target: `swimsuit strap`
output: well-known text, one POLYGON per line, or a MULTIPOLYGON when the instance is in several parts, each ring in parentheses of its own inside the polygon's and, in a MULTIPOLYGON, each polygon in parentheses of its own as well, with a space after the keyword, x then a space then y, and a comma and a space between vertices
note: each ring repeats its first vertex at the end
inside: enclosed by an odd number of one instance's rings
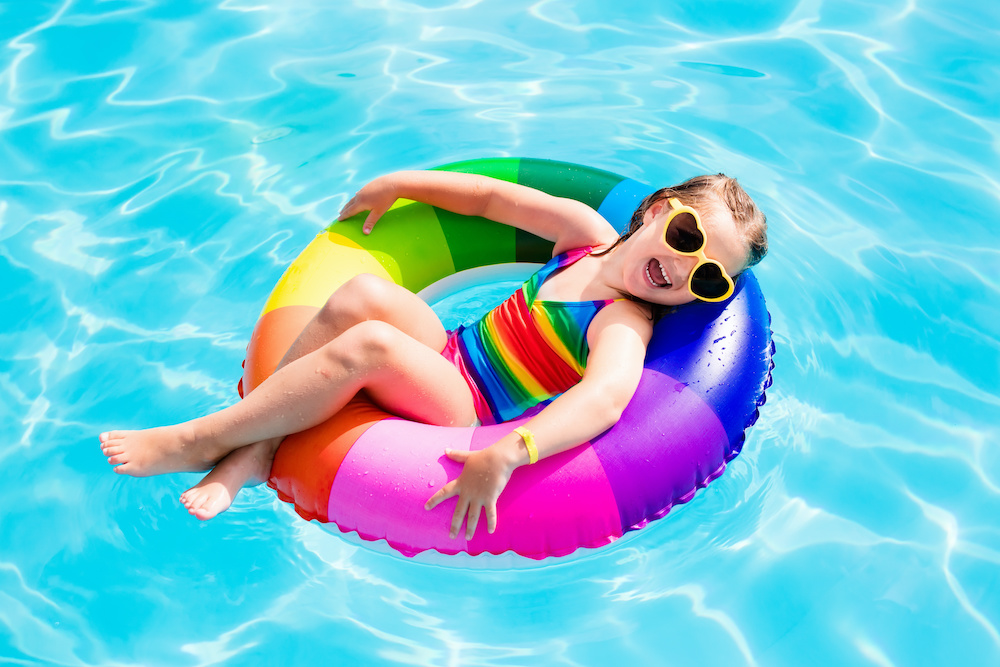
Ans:
MULTIPOLYGON (((572 249, 555 256, 551 259, 525 282, 522 286, 525 300, 529 307, 533 305, 542 284, 555 272, 576 263, 580 259, 590 254, 592 245, 580 248, 572 249)), ((616 299, 602 300, 593 303, 610 303, 616 299)))

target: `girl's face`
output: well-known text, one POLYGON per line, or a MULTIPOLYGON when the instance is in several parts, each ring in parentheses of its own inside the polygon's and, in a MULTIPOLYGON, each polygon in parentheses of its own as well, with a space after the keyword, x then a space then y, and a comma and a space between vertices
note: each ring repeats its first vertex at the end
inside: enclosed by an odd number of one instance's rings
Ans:
MULTIPOLYGON (((668 246, 664 239, 664 230, 671 208, 666 199, 651 205, 644 217, 642 227, 622 245, 625 252, 623 282, 627 292, 644 301, 664 305, 680 305, 697 299, 688 289, 688 280, 699 260, 694 256, 680 254, 668 246)), ((734 276, 745 267, 747 250, 730 212, 723 202, 719 201, 715 205, 698 210, 706 235, 705 256, 721 263, 729 276, 734 276)))

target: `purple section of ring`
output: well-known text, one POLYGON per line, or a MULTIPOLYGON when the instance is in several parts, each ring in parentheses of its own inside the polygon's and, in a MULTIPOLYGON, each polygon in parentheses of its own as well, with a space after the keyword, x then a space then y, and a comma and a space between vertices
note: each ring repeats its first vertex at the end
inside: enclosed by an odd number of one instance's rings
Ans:
POLYGON ((617 501, 623 531, 642 526, 649 520, 663 515, 675 504, 689 501, 696 491, 722 472, 729 440, 723 426, 711 407, 683 383, 666 375, 645 368, 635 395, 617 425, 594 442, 593 448, 602 464, 617 501))

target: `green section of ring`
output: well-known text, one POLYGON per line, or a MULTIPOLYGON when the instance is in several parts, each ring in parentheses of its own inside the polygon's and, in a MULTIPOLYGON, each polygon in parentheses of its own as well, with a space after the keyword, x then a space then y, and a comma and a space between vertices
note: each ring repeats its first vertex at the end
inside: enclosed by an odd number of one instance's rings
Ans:
POLYGON ((368 212, 363 212, 343 222, 336 222, 328 228, 330 232, 346 237, 371 254, 393 276, 398 276, 398 283, 414 292, 418 291, 447 275, 456 272, 448 248, 448 242, 433 207, 417 202, 406 202, 395 206, 383 215, 370 235, 362 233, 362 224, 368 212))
POLYGON ((543 191, 555 196, 576 199, 597 210, 610 192, 622 181, 623 177, 609 172, 574 164, 536 159, 521 159, 517 183, 543 191))
MULTIPOLYGON (((361 223, 367 214, 363 213, 347 221, 332 224, 327 230, 349 238, 367 250, 392 273, 400 275, 400 284, 415 292, 452 273, 474 267, 519 261, 545 263, 551 256, 553 244, 529 233, 481 218, 464 216, 415 202, 401 202, 385 214, 371 235, 365 236, 361 231, 361 223)), ((596 209, 623 178, 612 173, 565 162, 524 158, 490 158, 453 163, 436 168, 442 170, 483 175, 535 188, 556 196, 577 199, 596 209)))

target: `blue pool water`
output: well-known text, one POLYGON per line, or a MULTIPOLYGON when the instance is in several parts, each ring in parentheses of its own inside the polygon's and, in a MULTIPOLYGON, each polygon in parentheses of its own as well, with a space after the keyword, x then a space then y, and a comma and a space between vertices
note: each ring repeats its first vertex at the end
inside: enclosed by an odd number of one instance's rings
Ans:
POLYGON ((61 665, 356 664, 499 665, 907 665, 1000 663, 1000 240, 998 5, 994 2, 800 0, 618 3, 591 1, 362 0, 347 1, 0 0, 0 663, 61 665), (251 325, 280 272, 355 189, 377 174, 502 154, 581 162, 661 185, 707 170, 736 175, 769 214, 771 254, 758 269, 779 343, 774 387, 739 459, 694 501, 620 542, 582 558, 523 570, 471 570, 426 565, 359 547, 300 519, 263 486, 245 491, 228 513, 201 525, 176 500, 196 475, 131 479, 111 474, 95 437, 105 428, 150 426, 191 418, 231 403, 251 325))

